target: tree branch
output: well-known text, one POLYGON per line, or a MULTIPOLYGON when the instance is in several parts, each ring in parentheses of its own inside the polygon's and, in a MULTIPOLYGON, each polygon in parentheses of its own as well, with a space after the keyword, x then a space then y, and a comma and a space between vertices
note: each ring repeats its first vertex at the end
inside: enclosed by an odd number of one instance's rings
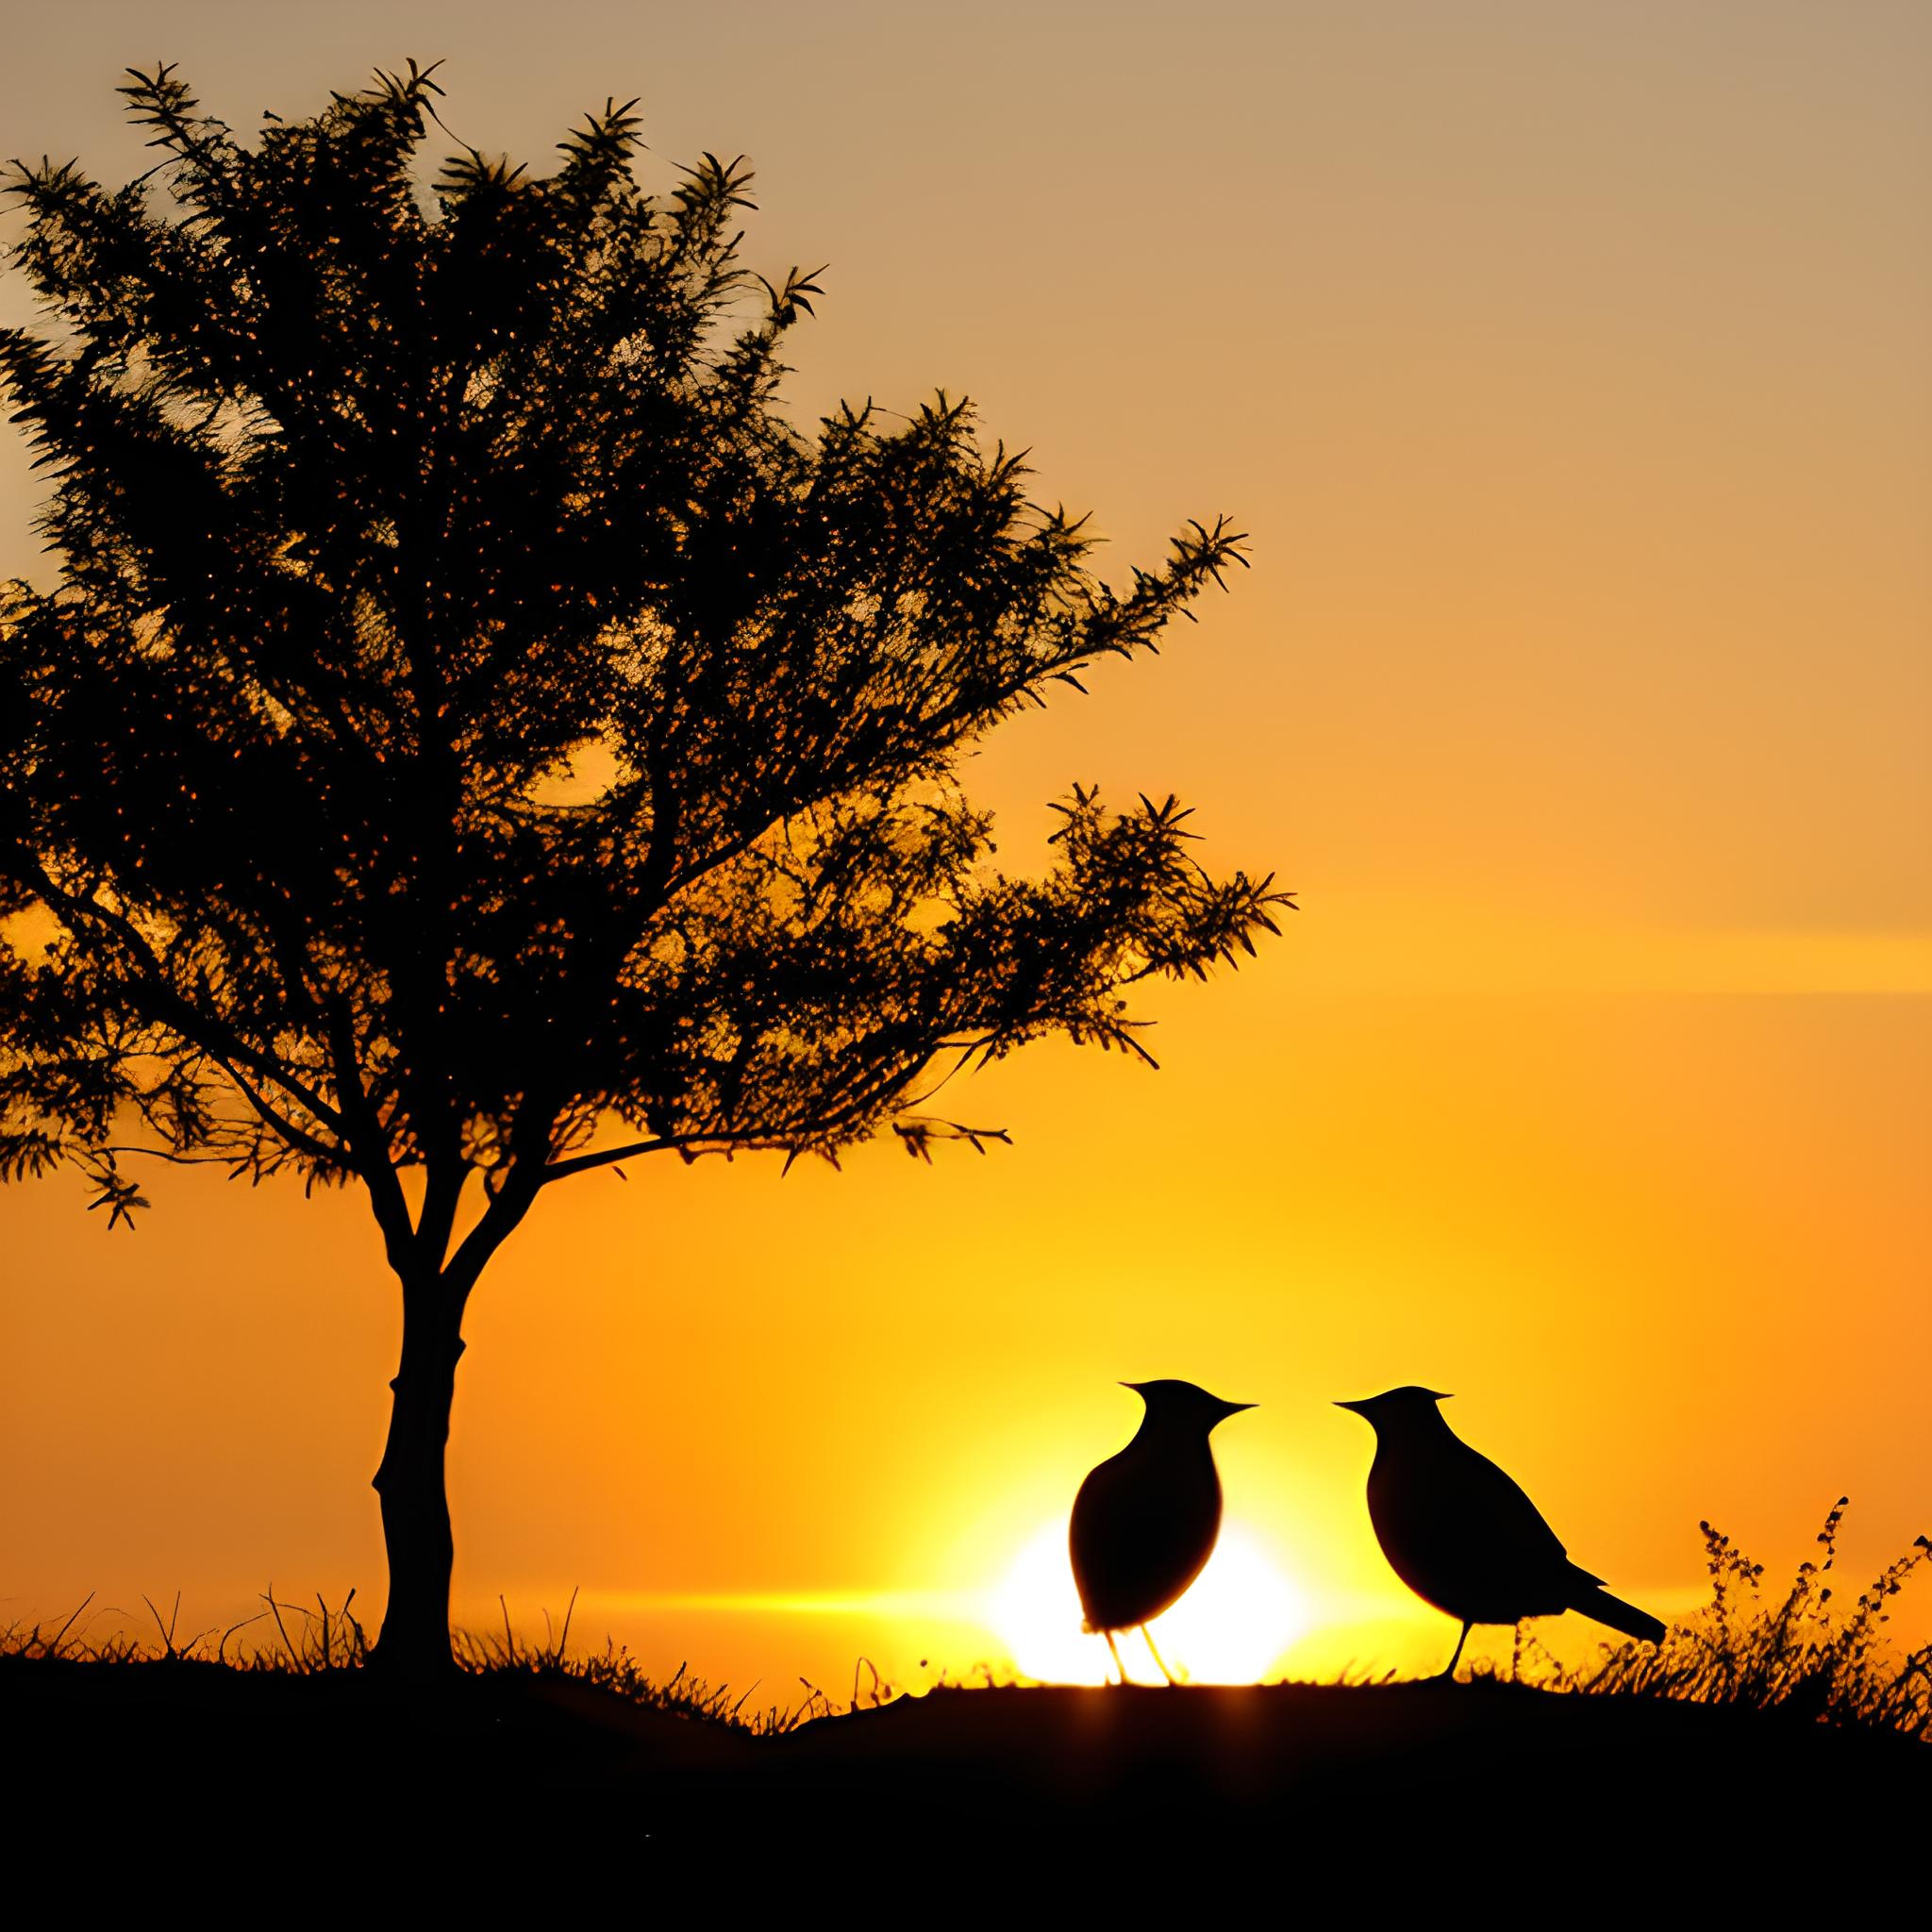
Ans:
POLYGON ((699 1141, 716 1141, 721 1136, 689 1137, 665 1137, 627 1143, 619 1147, 573 1157, 562 1161, 548 1163, 544 1168, 540 1185, 549 1185, 580 1173, 658 1151, 686 1151, 699 1141))
POLYGON ((125 915, 58 885, 37 858, 23 853, 25 863, 17 874, 51 906, 63 908, 69 931, 80 939, 79 925, 94 922, 108 928, 133 955, 142 972, 127 984, 130 991, 146 994, 157 1006, 152 1017, 205 1051, 234 1076, 230 1061, 240 1061, 263 1080, 280 1087, 313 1116, 346 1141, 349 1138, 341 1116, 310 1085, 296 1078, 286 1066, 247 1044, 215 1016, 202 1012, 166 982, 160 958, 125 915))

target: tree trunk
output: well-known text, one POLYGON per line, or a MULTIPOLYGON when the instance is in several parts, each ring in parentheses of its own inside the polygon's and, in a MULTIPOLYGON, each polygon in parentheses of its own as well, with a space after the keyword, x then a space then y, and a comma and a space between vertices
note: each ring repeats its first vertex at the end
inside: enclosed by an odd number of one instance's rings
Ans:
POLYGON ((446 1488, 445 1462, 457 1364, 464 1346, 460 1334, 461 1300, 435 1278, 423 1285, 405 1285, 404 1337, 399 1373, 391 1384, 393 1399, 386 1447, 373 1484, 379 1495, 389 1574, 389 1598, 373 1661, 389 1671, 414 1676, 440 1674, 453 1668, 448 1618, 454 1547, 446 1488))

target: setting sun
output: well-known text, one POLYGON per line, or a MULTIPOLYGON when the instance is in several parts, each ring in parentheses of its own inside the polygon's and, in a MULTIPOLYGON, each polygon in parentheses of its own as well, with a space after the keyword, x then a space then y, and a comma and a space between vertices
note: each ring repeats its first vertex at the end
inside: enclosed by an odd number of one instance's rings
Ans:
MULTIPOLYGON (((1307 1626, 1303 1599, 1256 1535, 1238 1524, 1225 1528, 1208 1565, 1179 1603, 1153 1624, 1154 1639, 1176 1676, 1201 1683, 1253 1683, 1260 1678, 1307 1626)), ((988 1620, 1021 1673, 1038 1681, 1098 1685, 1109 1677, 1107 1645, 1100 1637, 1083 1632, 1080 1607, 1068 1559, 1065 1525, 1049 1523, 1024 1544, 989 1601, 988 1620)), ((1137 1632, 1118 1638, 1130 1674, 1158 1682, 1158 1673, 1137 1632)))

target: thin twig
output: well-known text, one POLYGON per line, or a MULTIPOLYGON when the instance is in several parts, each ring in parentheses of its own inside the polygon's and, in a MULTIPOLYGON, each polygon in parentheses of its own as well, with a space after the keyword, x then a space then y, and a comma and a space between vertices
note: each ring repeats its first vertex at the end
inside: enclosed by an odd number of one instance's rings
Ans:
POLYGON ((91 1591, 88 1595, 65 1622, 45 1653, 48 1657, 57 1657, 60 1643, 75 1622, 88 1607, 96 1592, 91 1591))
POLYGON ((267 1613, 261 1612, 244 1619, 234 1625, 230 1626, 224 1632, 218 1644, 216 1663, 221 1664, 225 1661, 224 1653, 226 1641, 240 1629, 257 1621, 260 1621, 267 1613))
POLYGON ((296 1651, 290 1640, 280 1614, 280 1608, 273 1597, 273 1586, 272 1581, 264 1599, 276 1624, 294 1668, 301 1674, 308 1674, 308 1666, 296 1651))

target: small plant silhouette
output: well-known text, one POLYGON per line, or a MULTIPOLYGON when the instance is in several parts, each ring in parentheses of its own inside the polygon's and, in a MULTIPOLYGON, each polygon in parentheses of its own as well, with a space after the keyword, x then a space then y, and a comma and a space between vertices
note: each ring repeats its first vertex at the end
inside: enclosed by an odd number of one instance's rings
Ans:
POLYGON ((1932 1739, 1932 1643, 1903 1654, 1888 1640, 1891 1607, 1913 1574, 1932 1556, 1932 1539, 1923 1535, 1858 1594, 1848 1612, 1841 1607, 1832 1582, 1840 1531, 1849 1502, 1841 1496, 1828 1512, 1817 1539, 1823 1556, 1803 1562, 1780 1601, 1767 1606, 1763 1591, 1764 1569, 1709 1522, 1701 1524, 1712 1592, 1708 1606, 1672 1628, 1661 1645, 1609 1645, 1595 1666, 1570 1670, 1542 1656, 1541 1681, 1551 1688, 1596 1695, 1647 1696, 1778 1711, 1795 1719, 1892 1732, 1913 1739, 1932 1739))

